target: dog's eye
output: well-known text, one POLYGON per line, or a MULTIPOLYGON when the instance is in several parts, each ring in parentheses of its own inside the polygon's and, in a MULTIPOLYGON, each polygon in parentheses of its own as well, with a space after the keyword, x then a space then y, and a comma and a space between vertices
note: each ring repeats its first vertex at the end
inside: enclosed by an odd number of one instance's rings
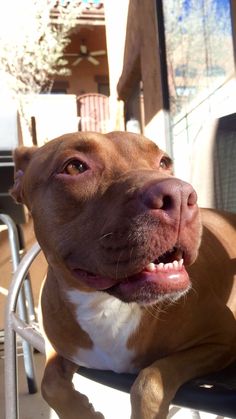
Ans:
POLYGON ((65 167, 63 171, 63 173, 65 173, 71 176, 75 176, 80 174, 84 172, 88 169, 88 166, 84 163, 78 160, 72 160, 74 161, 70 161, 65 167))
POLYGON ((163 170, 167 170, 171 168, 172 166, 172 160, 171 158, 167 156, 163 156, 161 159, 159 164, 160 168, 165 169, 163 170))

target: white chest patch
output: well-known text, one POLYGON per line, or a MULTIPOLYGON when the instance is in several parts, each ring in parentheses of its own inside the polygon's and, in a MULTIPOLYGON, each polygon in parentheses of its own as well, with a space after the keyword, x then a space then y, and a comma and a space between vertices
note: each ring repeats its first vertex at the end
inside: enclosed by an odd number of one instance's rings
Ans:
POLYGON ((68 290, 66 293, 66 299, 76 306, 76 312, 77 320, 83 330, 87 332, 93 342, 93 348, 89 349, 79 349, 73 361, 79 365, 91 368, 107 370, 111 370, 117 372, 128 372, 132 373, 137 372, 132 363, 134 352, 127 348, 127 342, 129 338, 135 331, 140 324, 141 316, 141 310, 137 303, 132 303, 128 304, 122 302, 118 299, 102 292, 87 293, 76 290, 68 290))

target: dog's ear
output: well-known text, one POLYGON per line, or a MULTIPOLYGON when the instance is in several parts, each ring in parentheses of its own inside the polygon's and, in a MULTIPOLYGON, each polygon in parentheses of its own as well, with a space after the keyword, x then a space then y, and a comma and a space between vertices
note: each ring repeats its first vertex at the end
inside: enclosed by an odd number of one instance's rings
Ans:
POLYGON ((39 148, 35 147, 26 147, 22 147, 16 148, 13 153, 13 160, 15 164, 14 184, 10 192, 12 196, 16 201, 16 202, 23 203, 24 200, 22 194, 22 188, 24 176, 24 174, 31 159, 34 154, 37 150, 39 148))

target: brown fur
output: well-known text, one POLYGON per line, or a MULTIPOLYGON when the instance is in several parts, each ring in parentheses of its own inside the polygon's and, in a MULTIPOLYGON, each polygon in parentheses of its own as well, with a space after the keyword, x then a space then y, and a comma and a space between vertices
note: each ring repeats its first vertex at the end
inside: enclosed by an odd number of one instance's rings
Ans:
MULTIPOLYGON (((139 373, 131 391, 132 419, 162 419, 166 417, 169 405, 178 388, 189 379, 222 368, 236 358, 236 321, 236 215, 207 210, 198 210, 194 191, 191 186, 173 177, 171 164, 165 154, 153 143, 143 137, 134 134, 117 132, 104 135, 93 133, 77 133, 65 135, 39 148, 22 148, 15 151, 16 181, 11 193, 19 201, 27 205, 33 217, 36 236, 49 262, 49 270, 42 294, 42 312, 47 351, 47 363, 41 391, 47 401, 57 412, 62 419, 83 419, 102 418, 101 414, 95 412, 85 396, 74 390, 71 381, 73 373, 78 367, 73 361, 77 354, 95 349, 97 344, 78 322, 76 307, 64 296, 72 289, 95 297, 93 303, 95 307, 100 304, 100 296, 106 293, 141 308, 140 325, 127 337, 126 350, 133 354, 132 365, 139 373), (190 280, 185 279, 181 288, 178 281, 140 281, 140 274, 148 263, 166 254, 171 249, 178 258, 178 251, 183 253, 190 280), (68 175, 68 163, 75 159, 83 162, 82 172, 74 175, 74 165, 68 175), (75 276, 70 269, 77 268, 90 274, 75 276)), ((112 334, 106 337, 111 344, 113 339, 112 334)))

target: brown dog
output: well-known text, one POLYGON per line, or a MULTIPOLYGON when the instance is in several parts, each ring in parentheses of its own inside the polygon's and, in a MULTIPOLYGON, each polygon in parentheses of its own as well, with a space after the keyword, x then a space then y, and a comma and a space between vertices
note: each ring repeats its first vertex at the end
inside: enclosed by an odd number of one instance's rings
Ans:
POLYGON ((105 135, 87 132, 64 135, 40 148, 20 148, 15 151, 16 179, 12 193, 18 201, 27 205, 33 217, 36 236, 46 256, 49 266, 48 275, 43 288, 41 300, 44 332, 47 338, 47 362, 42 387, 43 396, 62 419, 83 419, 102 418, 101 414, 95 412, 85 396, 74 390, 71 380, 78 365, 121 372, 139 373, 131 391, 132 419, 160 419, 166 417, 169 405, 179 387, 189 379, 224 367, 236 358, 236 280, 234 284, 236 269, 236 215, 215 212, 210 210, 198 211, 196 193, 190 185, 172 176, 171 159, 149 140, 136 134, 116 132, 105 135), (202 235, 201 218, 204 226, 202 235))

